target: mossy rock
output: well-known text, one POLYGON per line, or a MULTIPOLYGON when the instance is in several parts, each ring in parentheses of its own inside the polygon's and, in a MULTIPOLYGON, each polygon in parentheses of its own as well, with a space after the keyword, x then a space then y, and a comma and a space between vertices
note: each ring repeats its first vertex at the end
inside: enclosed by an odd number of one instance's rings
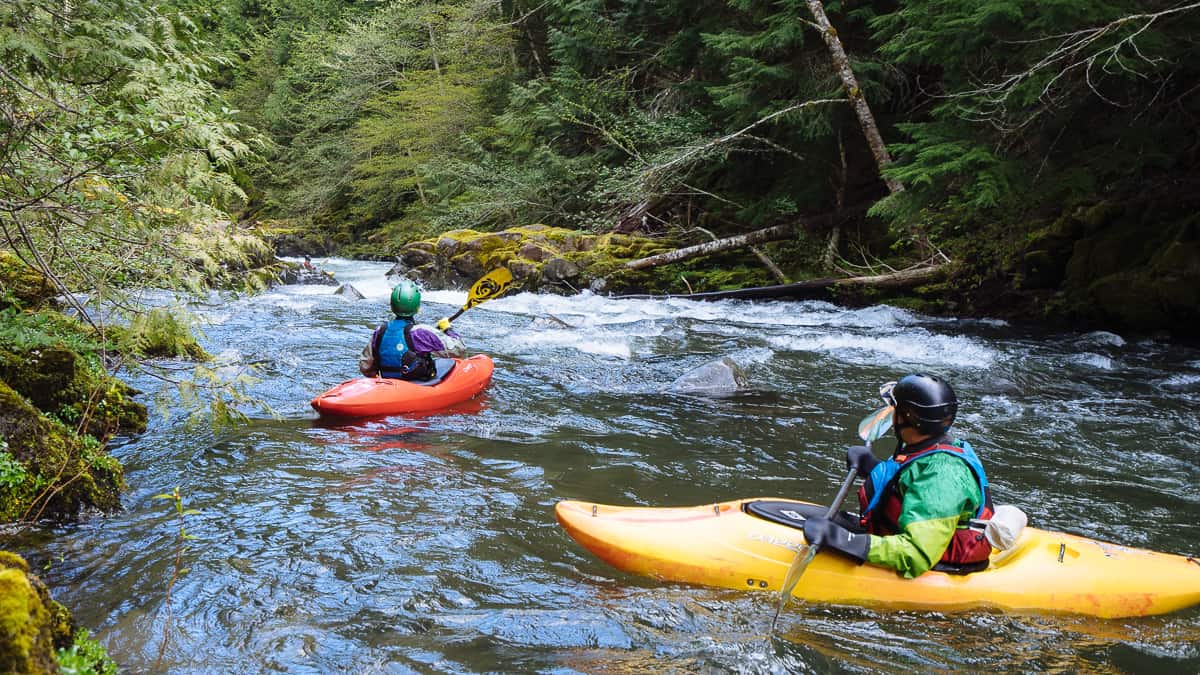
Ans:
POLYGON ((60 421, 45 415, 4 382, 0 380, 0 436, 7 446, 7 480, 0 482, 0 522, 11 522, 20 519, 48 519, 58 521, 74 519, 85 509, 112 511, 119 508, 119 495, 123 486, 123 470, 119 463, 105 451, 101 443, 90 436, 78 436, 60 421))
POLYGON ((29 267, 11 252, 0 250, 0 309, 14 305, 27 308, 35 308, 57 295, 57 289, 51 281, 39 272, 29 267))
POLYGON ((71 646, 74 632, 70 615, 62 605, 52 600, 45 584, 35 575, 30 574, 28 565, 20 556, 0 550, 0 673, 50 673, 59 671, 56 650, 71 646))
POLYGON ((148 416, 146 406, 132 399, 138 392, 128 385, 100 370, 99 366, 90 364, 62 344, 20 351, 0 349, 0 379, 42 411, 77 426, 82 422, 82 432, 101 440, 118 433, 139 433, 145 430, 148 416))

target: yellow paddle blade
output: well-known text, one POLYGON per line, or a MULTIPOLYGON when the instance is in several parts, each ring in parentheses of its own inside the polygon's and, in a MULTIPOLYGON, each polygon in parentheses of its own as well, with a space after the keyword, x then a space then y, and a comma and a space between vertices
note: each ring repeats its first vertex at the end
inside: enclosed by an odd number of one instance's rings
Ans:
POLYGON ((469 291, 467 303, 463 307, 464 311, 472 307, 497 296, 506 291, 513 281, 513 276, 507 268, 501 267, 490 272, 475 283, 469 291))

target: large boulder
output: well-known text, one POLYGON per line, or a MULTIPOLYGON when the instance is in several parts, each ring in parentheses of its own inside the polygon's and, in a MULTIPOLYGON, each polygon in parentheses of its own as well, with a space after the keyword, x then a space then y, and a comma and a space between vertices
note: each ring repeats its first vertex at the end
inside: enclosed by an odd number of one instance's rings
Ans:
POLYGON ((1156 217, 1166 218, 1170 215, 1147 215, 1130 205, 1076 241, 1064 270, 1063 289, 1074 302, 1073 311, 1081 316, 1101 319, 1107 323, 1139 329, 1166 329, 1192 333, 1200 322, 1200 214, 1194 213, 1173 222, 1161 223, 1155 221, 1156 217))
POLYGON ((730 358, 724 357, 686 372, 678 378, 668 387, 668 391, 675 393, 711 396, 720 396, 732 394, 746 387, 747 379, 743 370, 730 358))
POLYGON ((0 310, 14 304, 27 308, 34 308, 57 295, 58 290, 50 280, 39 272, 29 267, 19 258, 8 251, 0 250, 0 310))
POLYGON ((468 287, 490 270, 506 265, 512 273, 517 287, 523 290, 571 293, 582 287, 637 291, 662 291, 667 284, 677 284, 676 272, 655 269, 638 271, 626 270, 623 263, 675 248, 675 241, 621 234, 594 234, 537 224, 495 232, 479 232, 472 230, 453 230, 429 239, 406 244, 397 254, 397 263, 389 272, 389 276, 400 276, 420 281, 432 287, 468 287))
POLYGON ((119 494, 124 485, 122 467, 94 437, 77 435, 60 421, 44 414, 0 380, 0 460, 4 465, 5 481, 0 481, 0 522, 41 519, 63 521, 75 519, 86 510, 114 511, 120 507, 119 494))
POLYGON ((38 410, 80 426, 82 432, 102 442, 115 434, 131 434, 143 432, 147 423, 147 407, 131 398, 139 392, 101 371, 99 365, 87 361, 65 346, 60 344, 22 349, 0 349, 0 382, 4 383, 38 410))

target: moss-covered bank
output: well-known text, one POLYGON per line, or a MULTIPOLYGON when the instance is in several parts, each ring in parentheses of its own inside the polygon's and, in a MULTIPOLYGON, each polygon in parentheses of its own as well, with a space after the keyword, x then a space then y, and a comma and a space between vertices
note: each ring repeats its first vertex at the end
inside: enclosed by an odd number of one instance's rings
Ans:
POLYGON ((516 286, 522 290, 561 293, 573 293, 584 289, 607 293, 685 293, 690 291, 717 290, 769 283, 767 270, 745 264, 737 252, 729 255, 685 262, 678 265, 640 270, 626 269, 626 262, 671 250, 683 244, 670 237, 649 237, 615 233, 596 234, 536 224, 494 232, 456 230, 401 246, 397 257, 399 261, 389 273, 442 287, 467 287, 491 269, 504 265, 513 273, 516 286))
POLYGON ((46 585, 31 572, 25 560, 11 553, 0 551, 0 672, 18 674, 41 674, 67 670, 78 673, 90 672, 100 674, 116 673, 116 668, 102 647, 83 631, 76 631, 70 612, 62 605, 52 599, 46 585))
MULTIPOLYGON (((0 524, 74 520, 87 513, 119 510, 124 480, 122 465, 108 453, 107 442, 114 436, 142 433, 147 425, 147 408, 135 398, 138 392, 110 374, 108 368, 127 358, 163 357, 209 358, 196 341, 187 317, 164 307, 134 313, 127 326, 94 326, 60 311, 58 287, 12 252, 0 249, 0 524)), ((22 558, 0 550, 0 672, 57 672, 61 666, 73 672, 116 672, 98 644, 72 632, 67 611, 50 600, 45 587, 30 574, 22 558)), ((180 235, 177 248, 184 265, 173 268, 174 281, 191 288, 228 287, 256 290, 275 284, 286 267, 261 239, 218 224, 198 235, 180 235)), ((85 285, 86 279, 68 278, 63 283, 85 285)))

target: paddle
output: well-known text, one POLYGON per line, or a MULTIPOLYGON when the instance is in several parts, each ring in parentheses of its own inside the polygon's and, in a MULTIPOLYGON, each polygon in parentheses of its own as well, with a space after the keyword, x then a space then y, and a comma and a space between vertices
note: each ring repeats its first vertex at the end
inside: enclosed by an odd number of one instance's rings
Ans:
MULTIPOLYGON (((779 602, 771 626, 771 634, 773 635, 778 618, 791 596, 792 592, 820 548, 815 545, 808 545, 803 552, 798 551, 785 576, 779 602)), ((885 406, 863 419, 858 426, 859 437, 870 447, 873 441, 881 437, 891 427, 893 406, 885 406)), ((849 491, 857 474, 857 467, 851 467, 827 512, 825 517, 833 519, 849 491)))
POLYGON ((500 295, 506 291, 513 281, 513 276, 507 268, 501 267, 490 272, 473 284, 469 291, 466 304, 450 317, 440 320, 437 325, 440 330, 445 330, 450 327, 451 323, 467 310, 475 306, 500 295))

